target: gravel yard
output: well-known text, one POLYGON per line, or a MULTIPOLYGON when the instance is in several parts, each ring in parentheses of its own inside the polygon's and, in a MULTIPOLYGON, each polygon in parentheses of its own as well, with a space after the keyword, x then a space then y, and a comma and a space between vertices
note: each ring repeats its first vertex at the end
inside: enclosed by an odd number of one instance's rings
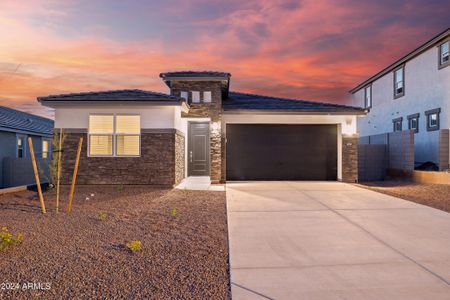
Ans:
POLYGON ((434 184, 426 184, 403 181, 393 181, 384 181, 360 183, 359 186, 390 195, 439 209, 445 211, 450 212, 450 185, 434 184))
MULTIPOLYGON (((217 192, 158 189, 140 186, 108 187, 94 186, 79 186, 76 190, 72 214, 55 213, 55 193, 51 192, 44 193, 48 212, 42 216, 36 193, 28 191, 0 196, 0 227, 7 226, 12 233, 24 233, 23 243, 0 254, 0 299, 28 299, 36 297, 44 299, 65 299, 69 298, 86 299, 99 298, 108 299, 115 298, 138 299, 146 298, 159 299, 177 298, 182 299, 230 299, 225 192, 217 192), (142 252, 131 253, 124 245, 133 240, 141 240, 142 252), (41 283, 41 289, 23 288, 24 283, 41 283), (20 288, 13 290, 11 284, 20 283, 20 288), (101 221, 100 212, 106 213, 106 220, 101 221)), ((61 206, 65 212, 68 190, 64 188, 61 193, 64 197, 61 206)))

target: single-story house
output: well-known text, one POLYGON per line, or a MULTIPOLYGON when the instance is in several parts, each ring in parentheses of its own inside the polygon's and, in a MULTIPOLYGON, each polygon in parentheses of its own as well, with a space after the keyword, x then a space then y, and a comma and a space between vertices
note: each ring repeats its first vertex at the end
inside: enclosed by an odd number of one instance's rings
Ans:
POLYGON ((176 185, 188 176, 209 176, 213 184, 230 180, 334 180, 354 182, 358 179, 357 154, 357 118, 366 114, 366 109, 334 104, 248 94, 229 91, 231 74, 222 72, 185 72, 161 73, 160 77, 170 89, 170 94, 139 90, 121 90, 54 95, 37 98, 41 104, 55 109, 55 131, 62 129, 66 136, 63 152, 63 168, 62 183, 70 183, 79 138, 84 137, 86 142, 82 149, 77 181, 80 184, 135 184, 176 185))
POLYGON ((49 119, 38 116, 2 106, 0 108, 0 188, 4 188, 25 185, 29 185, 36 184, 31 162, 30 150, 28 144, 28 137, 32 138, 35 155, 38 163, 43 173, 42 182, 48 182, 47 178, 49 170, 48 165, 52 156, 52 134, 54 121, 49 119))

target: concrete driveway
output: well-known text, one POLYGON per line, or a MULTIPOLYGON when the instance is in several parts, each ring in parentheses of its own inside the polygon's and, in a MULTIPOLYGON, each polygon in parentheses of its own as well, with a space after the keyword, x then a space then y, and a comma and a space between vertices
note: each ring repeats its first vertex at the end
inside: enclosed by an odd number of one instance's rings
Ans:
POLYGON ((450 299, 450 214, 414 203, 347 184, 335 182, 287 182, 244 182, 226 183, 227 198, 232 290, 232 299, 408 299, 450 299))

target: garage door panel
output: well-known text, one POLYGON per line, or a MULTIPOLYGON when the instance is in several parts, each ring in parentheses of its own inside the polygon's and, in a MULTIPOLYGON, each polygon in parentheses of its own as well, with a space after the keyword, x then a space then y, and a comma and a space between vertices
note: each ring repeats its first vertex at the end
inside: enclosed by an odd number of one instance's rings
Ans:
POLYGON ((337 125, 277 125, 255 124, 227 124, 227 180, 336 180, 337 174, 337 125))

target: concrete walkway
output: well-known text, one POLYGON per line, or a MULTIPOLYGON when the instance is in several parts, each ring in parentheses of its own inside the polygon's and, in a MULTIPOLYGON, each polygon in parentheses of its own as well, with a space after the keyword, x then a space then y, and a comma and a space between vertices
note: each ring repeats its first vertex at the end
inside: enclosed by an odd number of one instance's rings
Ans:
POLYGON ((417 299, 450 299, 450 214, 424 206, 347 184, 335 182, 236 182, 226 184, 230 251, 232 294, 233 299, 417 299))

